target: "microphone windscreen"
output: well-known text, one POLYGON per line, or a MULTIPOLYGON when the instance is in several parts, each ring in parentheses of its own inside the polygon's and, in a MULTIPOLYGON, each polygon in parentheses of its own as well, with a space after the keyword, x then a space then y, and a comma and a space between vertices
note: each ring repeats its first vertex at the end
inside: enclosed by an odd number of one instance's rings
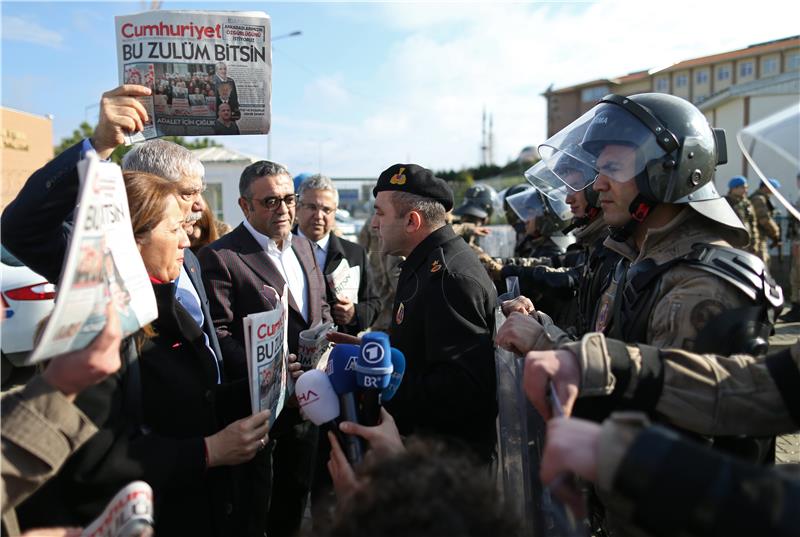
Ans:
POLYGON ((357 388, 355 368, 360 349, 359 345, 347 344, 337 344, 333 348, 329 356, 326 372, 329 378, 335 392, 340 395, 355 392, 357 388))
POLYGON ((316 425, 321 425, 336 419, 340 414, 339 398, 335 392, 327 375, 320 370, 312 369, 302 374, 296 382, 295 391, 299 405, 308 419, 316 425))
POLYGON ((389 384, 393 370, 391 358, 391 348, 388 335, 382 332, 369 332, 361 337, 361 345, 356 366, 356 376, 357 384, 360 388, 378 390, 385 389, 389 384))
POLYGON ((406 366, 406 361, 403 353, 399 350, 395 348, 391 348, 391 357, 393 368, 393 370, 389 384, 381 393, 381 401, 385 402, 391 400, 394 396, 402 381, 406 366))

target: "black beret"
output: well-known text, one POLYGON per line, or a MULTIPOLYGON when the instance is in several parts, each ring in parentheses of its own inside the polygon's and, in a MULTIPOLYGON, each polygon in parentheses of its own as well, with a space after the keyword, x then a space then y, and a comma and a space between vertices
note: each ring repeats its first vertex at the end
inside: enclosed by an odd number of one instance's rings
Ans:
POLYGON ((418 195, 441 203, 446 211, 450 211, 454 204, 452 191, 444 180, 435 176, 431 171, 415 164, 395 164, 381 173, 372 194, 377 197, 378 193, 382 191, 392 191, 405 192, 418 195))

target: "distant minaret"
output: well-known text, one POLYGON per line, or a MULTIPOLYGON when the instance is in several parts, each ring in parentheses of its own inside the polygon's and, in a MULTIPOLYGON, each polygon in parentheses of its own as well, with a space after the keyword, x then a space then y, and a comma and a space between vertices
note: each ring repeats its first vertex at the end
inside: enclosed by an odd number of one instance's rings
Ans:
POLYGON ((489 119, 488 142, 488 151, 487 149, 488 162, 489 166, 494 164, 494 146, 493 123, 493 116, 494 115, 490 114, 489 119))
POLYGON ((486 111, 484 106, 482 113, 481 143, 480 146, 480 162, 482 166, 487 165, 487 152, 488 146, 487 142, 486 121, 486 111))

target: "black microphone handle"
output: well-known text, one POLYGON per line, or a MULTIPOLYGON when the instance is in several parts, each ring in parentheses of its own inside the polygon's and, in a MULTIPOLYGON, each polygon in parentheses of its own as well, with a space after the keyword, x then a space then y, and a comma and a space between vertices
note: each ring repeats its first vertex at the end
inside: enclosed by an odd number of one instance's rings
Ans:
POLYGON ((360 391, 360 419, 359 423, 365 426, 377 426, 380 418, 380 391, 372 389, 365 389, 360 391))
MULTIPOLYGON (((360 463, 363 459, 363 448, 361 438, 355 435, 343 434, 343 443, 342 447, 349 462, 353 465, 360 463)), ((343 421, 348 421, 356 423, 360 423, 356 402, 354 394, 351 392, 340 395, 340 415, 343 421)))

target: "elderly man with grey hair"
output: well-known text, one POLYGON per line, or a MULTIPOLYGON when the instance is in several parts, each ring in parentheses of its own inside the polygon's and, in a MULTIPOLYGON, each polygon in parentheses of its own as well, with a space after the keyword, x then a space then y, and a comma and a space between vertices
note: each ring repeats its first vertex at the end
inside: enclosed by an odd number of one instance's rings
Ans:
POLYGON ((339 331, 354 335, 366 329, 374 322, 381 308, 381 300, 374 292, 372 287, 366 250, 360 245, 335 235, 335 217, 339 199, 338 192, 332 180, 326 176, 317 174, 309 177, 300 184, 295 233, 310 240, 319 266, 321 267, 326 281, 327 297, 333 319, 339 326, 339 331), (359 279, 356 300, 341 294, 336 294, 330 280, 330 276, 344 261, 350 268, 355 267, 359 269, 359 279))
POLYGON ((205 204, 202 195, 206 188, 204 181, 204 167, 201 161, 187 148, 165 140, 153 139, 134 146, 123 158, 122 167, 124 171, 138 171, 154 174, 179 184, 181 205, 187 210, 187 233, 191 233, 193 224, 201 217, 205 204))

